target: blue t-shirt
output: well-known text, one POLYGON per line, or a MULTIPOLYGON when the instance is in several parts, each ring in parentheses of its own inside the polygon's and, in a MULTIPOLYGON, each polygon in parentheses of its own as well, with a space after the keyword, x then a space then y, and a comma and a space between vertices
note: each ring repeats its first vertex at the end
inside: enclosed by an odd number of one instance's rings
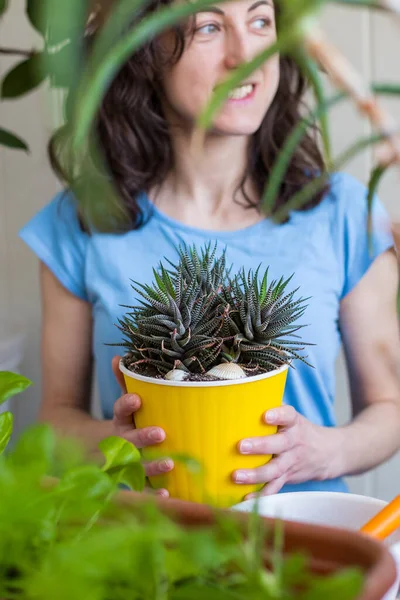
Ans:
MULTIPOLYGON (((80 227, 73 199, 69 194, 59 194, 32 219, 19 234, 70 292, 91 304, 93 309, 93 346, 101 405, 105 418, 112 418, 114 403, 121 393, 111 368, 111 359, 119 350, 104 344, 121 342, 121 333, 115 325, 126 310, 121 305, 136 305, 135 294, 131 287, 131 280, 150 284, 153 280, 153 270, 164 257, 176 260, 176 247, 182 242, 200 247, 210 241, 217 241, 220 249, 226 248, 227 262, 235 270, 269 266, 271 279, 295 274, 291 282, 292 289, 300 285, 299 295, 311 297, 303 321, 310 325, 300 331, 304 340, 316 344, 307 350, 313 369, 298 361, 289 371, 284 401, 314 423, 330 427, 334 426, 335 364, 341 341, 338 318, 340 302, 364 275, 375 258, 393 245, 387 214, 377 198, 373 205, 373 244, 371 252, 368 246, 366 188, 348 174, 338 173, 331 177, 331 189, 320 204, 311 210, 292 212, 289 222, 279 225, 267 219, 246 228, 234 231, 209 231, 187 226, 168 217, 155 208, 149 221, 140 229, 121 234, 85 233, 80 227)), ((282 491, 316 490, 347 491, 342 479, 285 486, 282 491)), ((140 201, 150 204, 144 195, 140 201)))

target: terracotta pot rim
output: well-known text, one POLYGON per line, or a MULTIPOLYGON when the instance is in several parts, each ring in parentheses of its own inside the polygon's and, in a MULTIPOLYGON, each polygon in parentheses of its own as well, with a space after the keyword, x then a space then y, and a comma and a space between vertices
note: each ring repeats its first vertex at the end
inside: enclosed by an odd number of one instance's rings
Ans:
POLYGON ((254 376, 248 377, 244 379, 230 380, 204 381, 173 381, 140 375, 126 368, 123 363, 124 358, 121 358, 119 364, 119 368, 122 373, 131 378, 147 383, 164 386, 177 387, 197 387, 201 388, 222 387, 237 385, 244 385, 266 379, 271 378, 284 372, 289 368, 289 364, 282 365, 282 367, 269 372, 254 376))
MULTIPOLYGON (((349 567, 359 567, 365 574, 365 578, 363 590, 357 600, 380 600, 389 590, 396 580, 397 575, 395 562, 390 552, 384 544, 366 535, 356 531, 322 525, 297 522, 284 519, 284 554, 303 552, 310 557, 310 567, 319 570, 337 571, 349 567)), ((154 497, 154 500, 161 510, 184 525, 197 526, 206 526, 214 524, 217 513, 227 512, 243 523, 249 518, 249 514, 228 509, 221 510, 204 504, 198 504, 171 498, 154 497)), ((127 506, 144 502, 143 494, 127 491, 120 491, 117 497, 117 502, 127 506)), ((262 516, 263 521, 271 525, 281 520, 262 516)))

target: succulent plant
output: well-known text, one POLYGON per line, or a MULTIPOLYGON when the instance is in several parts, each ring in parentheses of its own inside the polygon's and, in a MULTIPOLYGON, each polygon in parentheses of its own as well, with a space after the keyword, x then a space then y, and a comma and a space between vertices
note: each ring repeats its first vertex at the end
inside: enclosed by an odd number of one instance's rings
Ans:
POLYGON ((268 282, 268 268, 259 282, 259 267, 255 273, 251 270, 247 273, 243 270, 231 280, 229 285, 224 288, 224 297, 229 309, 226 313, 221 332, 225 341, 221 355, 222 362, 228 363, 233 362, 257 370, 270 371, 290 362, 294 359, 299 359, 308 364, 305 356, 299 354, 308 343, 302 342, 296 332, 306 325, 298 325, 298 320, 305 312, 307 298, 293 299, 299 288, 287 293, 286 289, 293 276, 286 279, 282 278, 268 282))
MULTIPOLYGON (((129 350, 126 359, 126 366, 135 370, 138 368, 164 375, 175 369, 193 373, 204 373, 212 364, 216 363, 221 350, 223 341, 219 334, 223 321, 218 311, 220 304, 219 298, 226 277, 225 262, 225 252, 216 260, 216 248, 209 245, 202 250, 200 256, 195 248, 181 247, 178 252, 180 261, 175 265, 168 261, 173 270, 167 270, 161 262, 158 271, 153 271, 155 281, 151 286, 133 282, 132 287, 140 297, 140 306, 128 306, 132 311, 119 320, 119 327, 125 335, 124 346, 129 350)), ((182 372, 175 377, 182 379, 182 372)))
POLYGON ((216 259, 217 247, 216 242, 211 249, 211 243, 207 243, 199 254, 195 246, 189 247, 183 245, 178 248, 178 264, 175 264, 168 260, 167 261, 173 270, 168 272, 175 281, 180 272, 186 284, 190 284, 195 280, 202 294, 213 295, 219 293, 226 284, 229 273, 226 267, 226 251, 224 251, 218 259, 216 259))
POLYGON ((216 247, 209 244, 199 253, 195 247, 179 247, 177 265, 168 260, 169 270, 161 262, 158 270, 154 270, 154 283, 150 285, 133 282, 132 287, 139 296, 140 306, 126 306, 132 310, 119 321, 119 327, 125 337, 123 345, 127 350, 125 364, 127 368, 148 375, 159 375, 171 380, 182 381, 192 374, 205 374, 216 379, 238 379, 249 375, 273 370, 296 359, 306 362, 306 357, 300 354, 308 344, 301 342, 295 332, 302 328, 297 322, 306 309, 306 299, 294 298, 298 289, 285 293, 291 278, 268 282, 268 268, 260 282, 258 269, 247 273, 243 270, 232 278, 226 268, 225 252, 216 259, 216 247))

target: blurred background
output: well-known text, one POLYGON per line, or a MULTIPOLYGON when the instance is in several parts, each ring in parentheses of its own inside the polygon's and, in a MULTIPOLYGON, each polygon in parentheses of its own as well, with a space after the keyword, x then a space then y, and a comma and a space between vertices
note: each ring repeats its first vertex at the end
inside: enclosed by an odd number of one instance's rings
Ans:
MULTIPOLYGON (((61 187, 52 173, 47 159, 46 146, 52 130, 62 122, 62 92, 51 92, 43 85, 20 100, 0 103, 1 123, 27 141, 30 148, 30 155, 0 147, 0 370, 18 370, 34 382, 34 386, 17 398, 12 407, 15 418, 15 436, 35 420, 41 394, 40 339, 41 308, 40 303, 38 261, 17 236, 19 230, 61 187)), ((393 82, 398 81, 400 69, 400 31, 392 17, 363 10, 330 5, 323 14, 323 26, 329 37, 346 55, 366 80, 393 82)), ((400 467, 400 454, 381 467, 366 475, 349 479, 351 491, 389 500, 399 493, 400 467)), ((0 24, 0 42, 2 46, 29 49, 40 46, 41 40, 29 24, 24 14, 25 0, 11 0, 10 9, 0 24)), ((330 122, 334 153, 339 153, 361 134, 368 134, 368 125, 347 102, 331 112, 330 122)), ((394 220, 400 221, 399 197, 400 191, 400 171, 393 170, 385 176, 380 189, 380 197, 394 220)), ((337 412, 339 424, 346 422, 350 416, 349 396, 343 360, 341 355, 338 361, 337 412)), ((366 152, 347 165, 346 170, 366 184, 371 165, 371 153, 366 152)), ((400 122, 400 106, 398 101, 382 98, 382 102, 400 122)), ((0 56, 0 74, 4 74, 20 59, 0 56)), ((94 388, 92 404, 94 414, 98 414, 97 394, 94 388)))

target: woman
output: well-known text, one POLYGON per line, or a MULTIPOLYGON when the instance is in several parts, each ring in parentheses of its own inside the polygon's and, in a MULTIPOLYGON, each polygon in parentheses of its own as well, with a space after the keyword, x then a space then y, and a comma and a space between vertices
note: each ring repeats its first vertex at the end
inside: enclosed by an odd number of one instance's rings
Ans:
MULTIPOLYGON (((240 441, 240 452, 276 455, 269 464, 251 471, 237 471, 232 475, 237 483, 264 483, 263 494, 297 490, 347 490, 342 477, 372 469, 397 451, 400 440, 400 391, 397 365, 400 349, 396 311, 397 265, 385 212, 377 199, 373 207, 373 253, 369 253, 366 225, 366 189, 346 174, 334 174, 329 185, 283 224, 277 224, 259 211, 260 198, 273 162, 288 133, 299 120, 305 82, 292 59, 275 56, 233 92, 217 116, 207 137, 204 156, 195 159, 191 151, 195 119, 215 88, 231 71, 277 40, 276 14, 271 0, 239 0, 206 9, 184 26, 161 36, 130 59, 111 86, 101 108, 97 129, 107 163, 130 217, 123 232, 97 233, 79 219, 71 194, 57 196, 20 233, 40 258, 43 301, 43 401, 40 416, 65 432, 79 436, 93 448, 105 435, 118 434, 140 447, 158 444, 166 435, 159 427, 132 430, 132 419, 140 404, 140 398, 124 394, 116 400, 123 385, 111 347, 104 344, 121 340, 115 324, 123 312, 122 304, 134 304, 129 280, 151 282, 152 268, 164 256, 174 260, 179 242, 201 244, 214 240, 227 249, 227 261, 236 268, 269 265, 271 276, 294 275, 293 286, 299 285, 302 296, 312 296, 307 311, 307 340, 315 343, 308 354, 314 370, 300 363, 289 374, 283 407, 269 412, 265 419, 280 427, 276 436, 240 441), (354 415, 353 421, 341 428, 334 426, 334 367, 341 340, 346 353, 354 415), (96 368, 104 420, 95 420, 89 414, 90 384, 94 363, 96 368)), ((311 131, 299 146, 287 172, 275 209, 281 206, 315 174, 326 168, 311 131)), ((149 463, 147 473, 153 475, 173 469, 172 460, 149 463)), ((53 163, 64 181, 71 182, 69 174, 64 172, 53 146, 53 163)))

